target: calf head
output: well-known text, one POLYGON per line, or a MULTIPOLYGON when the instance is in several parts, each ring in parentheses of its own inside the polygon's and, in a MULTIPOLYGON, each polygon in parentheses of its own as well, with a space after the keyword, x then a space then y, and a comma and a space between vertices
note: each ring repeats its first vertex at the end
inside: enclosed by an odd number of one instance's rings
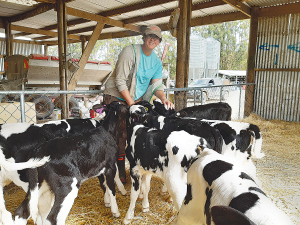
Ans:
POLYGON ((148 113, 148 109, 141 105, 134 105, 129 108, 129 124, 133 124, 144 123, 150 115, 148 113))
POLYGON ((167 108, 162 102, 160 99, 157 99, 153 100, 154 107, 154 111, 155 111, 160 115, 170 117, 175 117, 180 116, 180 113, 179 113, 173 109, 167 109, 167 108))

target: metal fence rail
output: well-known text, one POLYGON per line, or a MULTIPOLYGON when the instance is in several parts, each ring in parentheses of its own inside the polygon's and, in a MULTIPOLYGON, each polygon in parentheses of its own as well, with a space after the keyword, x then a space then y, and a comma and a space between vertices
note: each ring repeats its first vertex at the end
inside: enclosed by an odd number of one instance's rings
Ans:
MULTIPOLYGON (((95 111, 92 116, 91 113, 92 105, 99 104, 103 101, 103 90, 97 90, 95 91, 0 91, 0 97, 1 101, 0 106, 0 123, 15 123, 19 122, 36 123, 42 123, 51 120, 56 120, 60 119, 62 105, 61 96, 72 95, 69 102, 69 118, 89 118, 95 116, 95 111)), ((165 93, 169 100, 175 103, 175 107, 179 100, 177 97, 180 92, 185 96, 184 101, 184 105, 188 107, 190 106, 199 105, 215 102, 227 102, 232 108, 232 119, 234 120, 243 118, 244 114, 245 96, 245 86, 254 84, 240 84, 236 85, 213 86, 186 88, 173 88, 165 89, 165 93)))

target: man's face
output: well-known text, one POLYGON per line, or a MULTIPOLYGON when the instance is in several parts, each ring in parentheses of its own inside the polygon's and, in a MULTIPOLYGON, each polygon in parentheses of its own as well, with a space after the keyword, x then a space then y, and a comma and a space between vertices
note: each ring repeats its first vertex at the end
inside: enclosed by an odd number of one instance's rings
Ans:
POLYGON ((145 46, 152 50, 160 43, 160 41, 158 37, 159 36, 157 36, 153 34, 148 34, 150 35, 145 36, 144 40, 145 46))

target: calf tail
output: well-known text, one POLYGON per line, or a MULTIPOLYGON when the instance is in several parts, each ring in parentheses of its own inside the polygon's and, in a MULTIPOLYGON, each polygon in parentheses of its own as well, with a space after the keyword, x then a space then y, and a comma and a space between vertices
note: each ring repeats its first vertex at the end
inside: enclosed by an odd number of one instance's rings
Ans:
POLYGON ((251 123, 248 129, 252 134, 253 139, 253 143, 251 149, 251 156, 254 158, 261 158, 265 156, 265 154, 263 153, 261 153, 262 142, 262 138, 261 133, 259 127, 251 123))
POLYGON ((7 161, 2 151, 0 149, 0 164, 1 168, 2 168, 9 171, 21 170, 31 168, 35 168, 43 165, 50 160, 50 156, 46 156, 40 159, 41 158, 32 158, 25 162, 16 163, 7 161))

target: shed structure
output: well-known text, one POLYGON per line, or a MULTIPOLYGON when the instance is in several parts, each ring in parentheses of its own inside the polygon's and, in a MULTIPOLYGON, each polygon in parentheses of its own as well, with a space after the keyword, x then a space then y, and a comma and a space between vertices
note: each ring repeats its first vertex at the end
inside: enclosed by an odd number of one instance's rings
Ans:
MULTIPOLYGON (((300 31, 300 2, 292 0, 215 0, 211 1, 199 0, 108 0, 48 0, 26 1, 26 5, 20 3, 25 1, 14 0, 14 3, 9 1, 0 1, 0 33, 5 33, 5 52, 0 58, 14 54, 13 43, 23 43, 39 45, 43 45, 47 52, 47 46, 54 45, 59 45, 60 71, 60 90, 70 90, 74 89, 90 54, 97 40, 125 37, 129 36, 140 35, 142 25, 154 24, 160 26, 163 31, 169 30, 169 22, 171 14, 176 8, 180 8, 180 17, 176 26, 177 32, 177 49, 176 88, 187 87, 188 83, 189 66, 190 27, 247 19, 251 19, 250 28, 250 33, 247 74, 247 83, 256 83, 256 89, 254 85, 246 87, 245 116, 249 115, 253 111, 267 119, 272 119, 276 118, 291 121, 300 121, 299 103, 300 99, 299 87, 300 81, 300 65, 299 61, 300 31), (81 42, 83 47, 83 53, 79 62, 80 68, 68 84, 65 79, 66 43, 81 42), (20 36, 29 38, 29 41, 17 40, 20 36)), ((181 108, 185 105, 184 101, 178 101, 178 107, 181 108)), ((177 99, 184 99, 185 95, 179 95, 177 99)))

